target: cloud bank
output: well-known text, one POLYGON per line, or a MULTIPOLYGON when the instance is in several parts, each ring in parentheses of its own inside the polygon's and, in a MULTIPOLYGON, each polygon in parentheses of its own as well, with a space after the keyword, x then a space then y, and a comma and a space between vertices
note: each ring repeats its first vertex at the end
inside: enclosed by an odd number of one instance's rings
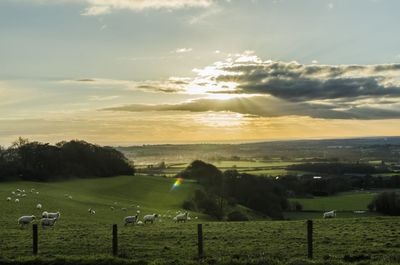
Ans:
POLYGON ((295 115, 329 119, 387 119, 400 118, 400 64, 360 65, 335 65, 301 64, 297 62, 288 62, 268 60, 264 62, 252 52, 248 51, 242 54, 232 54, 226 60, 217 62, 205 68, 192 70, 197 74, 194 78, 179 78, 175 77, 164 81, 148 81, 136 84, 135 88, 154 92, 181 93, 199 95, 199 99, 172 105, 133 105, 111 108, 107 110, 132 111, 192 111, 196 112, 217 111, 226 111, 268 117, 295 115))
POLYGON ((177 9, 189 7, 198 7, 202 8, 207 7, 211 5, 213 1, 211 0, 85 0, 89 5, 81 15, 93 16, 110 13, 115 10, 127 10, 140 11, 146 9, 177 9))

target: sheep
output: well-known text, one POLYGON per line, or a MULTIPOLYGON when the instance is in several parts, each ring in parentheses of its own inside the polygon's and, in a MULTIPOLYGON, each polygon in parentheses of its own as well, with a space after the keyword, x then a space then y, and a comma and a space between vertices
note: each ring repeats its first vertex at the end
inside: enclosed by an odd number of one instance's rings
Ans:
POLYGON ((38 203, 36 206, 36 208, 40 210, 41 208, 42 210, 42 204, 38 203))
POLYGON ((39 191, 37 191, 36 194, 37 196, 39 193, 39 191))
POLYGON ((31 188, 30 192, 33 193, 35 190, 35 188, 31 188))
POLYGON ((16 189, 18 193, 21 193, 22 191, 20 189, 16 189))
POLYGON ((59 213, 61 212, 52 213, 45 211, 42 214, 42 218, 48 218, 59 219, 61 214, 59 213))
POLYGON ((49 226, 53 227, 54 225, 57 220, 57 218, 42 218, 41 221, 40 220, 43 229, 46 227, 44 226, 49 226))
POLYGON ((73 198, 70 194, 68 197, 69 199, 73 199, 73 198))
POLYGON ((323 218, 332 218, 336 217, 336 212, 335 210, 331 210, 333 211, 325 212, 323 214, 323 218))
POLYGON ((22 193, 25 193, 25 190, 22 190, 22 193))
POLYGON ((94 209, 90 208, 89 207, 88 212, 91 214, 95 214, 96 213, 94 209))
POLYGON ((10 192, 14 195, 17 193, 14 191, 10 192))
POLYGON ((27 195, 26 194, 22 194, 21 197, 26 197, 27 195))
POLYGON ((153 223, 158 216, 158 214, 153 214, 149 215, 145 215, 143 218, 145 224, 148 222, 152 223, 153 225, 153 223))
POLYGON ((134 215, 136 216, 128 216, 124 218, 124 225, 127 226, 129 224, 135 224, 138 220, 138 218, 139 214, 134 215))
POLYGON ((18 198, 14 200, 16 201, 14 202, 19 203, 19 199, 18 198))
POLYGON ((188 219, 188 212, 183 212, 185 213, 181 213, 175 216, 174 219, 175 222, 186 222, 188 219))
POLYGON ((12 198, 11 197, 7 197, 6 199, 7 201, 11 201, 12 198))
POLYGON ((36 217, 33 215, 29 216, 23 216, 18 219, 18 223, 21 227, 21 228, 25 225, 31 224, 30 223, 34 220, 35 220, 36 217))

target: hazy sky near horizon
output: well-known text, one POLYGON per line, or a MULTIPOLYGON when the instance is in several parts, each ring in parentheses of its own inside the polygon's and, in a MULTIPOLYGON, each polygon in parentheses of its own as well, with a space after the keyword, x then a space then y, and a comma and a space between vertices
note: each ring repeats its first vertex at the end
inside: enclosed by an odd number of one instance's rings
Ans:
POLYGON ((101 144, 120 144, 242 141, 286 139, 400 135, 400 37, 398 33, 400 1, 391 0, 0 0, 0 145, 8 145, 19 136, 35 140, 53 142, 72 139, 81 139, 101 144))

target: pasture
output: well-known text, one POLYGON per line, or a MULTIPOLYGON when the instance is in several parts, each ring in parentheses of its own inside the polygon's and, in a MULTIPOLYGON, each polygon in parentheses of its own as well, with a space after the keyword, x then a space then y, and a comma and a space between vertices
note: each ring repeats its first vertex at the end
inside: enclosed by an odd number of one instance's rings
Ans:
MULTIPOLYGON (((19 216, 33 214, 39 217, 43 210, 54 211, 61 210, 61 217, 54 228, 43 229, 39 226, 39 257, 46 258, 65 257, 69 258, 80 257, 87 259, 111 255, 111 227, 114 223, 119 225, 119 257, 149 262, 176 261, 180 264, 196 262, 197 248, 197 238, 196 223, 203 222, 205 254, 206 259, 214 264, 229 264, 233 258, 239 264, 272 259, 283 263, 306 258, 306 228, 305 221, 263 221, 241 222, 217 222, 207 221, 205 217, 197 213, 191 213, 192 217, 199 216, 186 223, 174 223, 168 215, 174 216, 179 209, 182 201, 188 197, 196 186, 196 183, 185 183, 178 189, 171 191, 172 179, 144 176, 122 176, 114 178, 73 180, 69 181, 49 183, 18 182, 0 183, 0 195, 4 198, 0 203, 2 214, 0 218, 0 256, 13 260, 31 256, 32 246, 32 232, 31 225, 21 230, 18 226, 16 220, 19 216), (154 224, 130 226, 123 226, 123 216, 133 215, 139 210, 143 214, 156 212, 162 215, 154 224), (26 190, 27 196, 20 199, 20 203, 8 202, 4 199, 16 188, 26 190), (34 207, 40 202, 44 207, 40 211, 34 207), (96 209, 96 214, 88 214, 88 208, 96 209), (39 194, 29 192, 33 187, 39 194)), ((396 262, 400 260, 400 218, 390 217, 371 217, 322 220, 314 220, 314 255, 316 259, 332 262, 342 262, 348 259, 365 259, 372 262, 396 262)))
POLYGON ((367 206, 378 192, 370 191, 354 191, 350 192, 343 192, 336 195, 331 196, 308 198, 297 198, 292 200, 300 202, 303 206, 303 211, 327 211, 331 210, 344 211, 348 211, 367 210, 367 206))

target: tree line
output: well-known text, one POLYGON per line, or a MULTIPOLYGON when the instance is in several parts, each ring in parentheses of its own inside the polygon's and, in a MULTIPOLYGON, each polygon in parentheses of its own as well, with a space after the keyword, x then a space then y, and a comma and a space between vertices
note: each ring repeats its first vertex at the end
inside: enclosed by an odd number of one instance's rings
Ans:
POLYGON ((0 181, 26 180, 33 181, 42 181, 61 180, 71 178, 109 177, 117 175, 130 175, 134 174, 134 168, 125 157, 122 153, 111 147, 103 147, 79 140, 63 141, 53 145, 20 138, 7 148, 0 147, 0 181))

